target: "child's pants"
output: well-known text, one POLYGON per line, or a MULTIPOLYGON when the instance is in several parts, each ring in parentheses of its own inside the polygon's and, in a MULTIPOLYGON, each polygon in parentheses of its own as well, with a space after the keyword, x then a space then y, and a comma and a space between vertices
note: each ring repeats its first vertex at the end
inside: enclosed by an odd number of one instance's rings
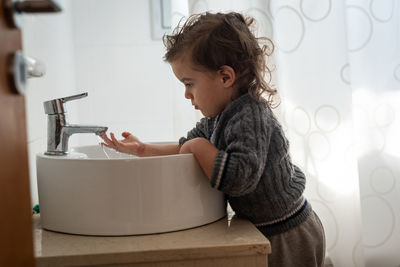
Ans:
POLYGON ((268 237, 271 244, 272 253, 268 255, 268 267, 323 267, 325 255, 325 240, 324 229, 316 213, 312 212, 306 220, 298 226, 284 233, 268 237))

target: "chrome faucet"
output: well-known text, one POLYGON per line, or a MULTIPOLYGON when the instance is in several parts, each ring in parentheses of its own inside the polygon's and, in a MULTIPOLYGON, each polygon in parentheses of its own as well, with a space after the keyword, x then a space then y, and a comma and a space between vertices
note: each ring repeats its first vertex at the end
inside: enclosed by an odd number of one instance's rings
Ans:
POLYGON ((100 135, 106 132, 108 128, 99 126, 74 125, 67 123, 66 114, 66 109, 64 104, 69 101, 82 98, 88 96, 88 92, 76 95, 50 100, 43 103, 45 112, 48 116, 47 137, 47 151, 44 153, 47 155, 59 155, 59 156, 68 154, 68 144, 69 138, 72 134, 79 133, 93 133, 97 135, 100 135))

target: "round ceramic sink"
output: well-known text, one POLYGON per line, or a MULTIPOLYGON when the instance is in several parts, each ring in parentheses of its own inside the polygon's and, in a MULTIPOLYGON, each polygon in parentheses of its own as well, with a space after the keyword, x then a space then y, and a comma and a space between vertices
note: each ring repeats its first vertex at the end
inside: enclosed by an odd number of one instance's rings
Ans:
POLYGON ((107 156, 101 146, 83 146, 72 149, 68 156, 47 156, 42 153, 37 155, 37 175, 40 209, 41 224, 44 229, 74 234, 110 236, 132 235, 158 233, 181 230, 199 226, 213 222, 225 216, 226 212, 226 204, 223 193, 211 187, 207 178, 202 171, 192 154, 187 154, 151 157, 138 157, 120 153, 107 149, 107 156))

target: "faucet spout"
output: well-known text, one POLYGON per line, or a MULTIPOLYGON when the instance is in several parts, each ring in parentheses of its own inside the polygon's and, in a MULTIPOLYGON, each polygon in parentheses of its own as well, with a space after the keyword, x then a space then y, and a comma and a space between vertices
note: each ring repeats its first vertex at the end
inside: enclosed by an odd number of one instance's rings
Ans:
POLYGON ((108 130, 108 127, 98 126, 77 125, 67 125, 63 127, 63 129, 64 133, 69 135, 69 136, 76 133, 93 133, 97 135, 100 135, 104 133, 108 130))
POLYGON ((44 153, 47 155, 68 155, 68 145, 70 136, 74 134, 81 133, 93 133, 97 135, 100 135, 104 133, 108 130, 108 127, 98 126, 76 125, 63 125, 65 126, 60 125, 59 131, 53 131, 48 133, 48 142, 47 151, 44 153))

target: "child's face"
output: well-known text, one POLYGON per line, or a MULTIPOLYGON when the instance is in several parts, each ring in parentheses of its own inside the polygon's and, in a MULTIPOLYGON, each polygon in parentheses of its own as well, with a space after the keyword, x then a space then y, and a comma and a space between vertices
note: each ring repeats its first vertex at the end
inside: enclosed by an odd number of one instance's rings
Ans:
POLYGON ((208 72, 196 70, 193 67, 192 60, 187 56, 182 56, 171 63, 171 66, 175 75, 185 86, 185 98, 189 99, 195 108, 200 110, 205 117, 213 117, 219 115, 230 103, 232 101, 234 92, 233 87, 226 83, 226 79, 221 71, 208 72))

